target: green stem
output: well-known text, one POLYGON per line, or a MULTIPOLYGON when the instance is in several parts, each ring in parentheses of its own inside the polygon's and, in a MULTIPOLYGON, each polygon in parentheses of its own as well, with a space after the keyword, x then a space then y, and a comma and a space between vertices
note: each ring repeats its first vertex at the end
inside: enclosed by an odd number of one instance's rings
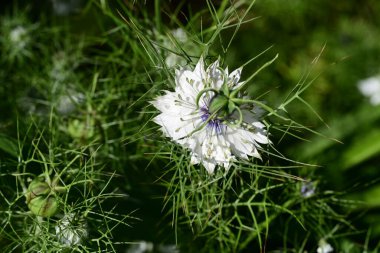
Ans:
POLYGON ((219 92, 216 89, 212 88, 206 88, 204 89, 198 93, 197 97, 196 98, 196 102, 195 100, 197 107, 198 110, 199 108, 199 101, 202 95, 207 92, 212 91, 217 94, 219 92))
POLYGON ((161 11, 160 4, 160 0, 155 0, 154 4, 155 6, 155 20, 156 26, 159 32, 161 32, 161 15, 160 17, 161 11))
POLYGON ((291 121, 291 120, 285 117, 278 114, 276 110, 275 110, 263 103, 259 101, 255 100, 243 99, 235 98, 231 100, 235 103, 251 103, 255 104, 259 106, 265 110, 269 112, 268 116, 273 115, 274 115, 286 121, 291 121))
POLYGON ((243 115, 241 109, 237 106, 234 108, 238 111, 239 115, 239 119, 237 123, 235 125, 235 123, 232 125, 240 126, 242 124, 243 120, 243 115))
MULTIPOLYGON (((249 243, 250 242, 259 235, 260 231, 270 224, 272 224, 270 223, 282 213, 279 212, 274 214, 273 214, 266 219, 266 220, 257 225, 258 230, 255 231, 247 237, 244 241, 239 244, 239 250, 246 248, 249 243)), ((297 201, 293 200, 290 200, 285 203, 284 202, 283 208, 286 209, 292 205, 297 201)))
POLYGON ((227 0, 223 0, 217 12, 217 15, 219 19, 221 18, 225 11, 227 5, 229 1, 227 0))
POLYGON ((254 78, 257 74, 270 65, 278 58, 278 54, 276 54, 276 56, 271 60, 267 62, 263 65, 254 73, 239 87, 231 92, 231 98, 235 98, 235 97, 241 89, 245 88, 245 87, 250 80, 254 78))

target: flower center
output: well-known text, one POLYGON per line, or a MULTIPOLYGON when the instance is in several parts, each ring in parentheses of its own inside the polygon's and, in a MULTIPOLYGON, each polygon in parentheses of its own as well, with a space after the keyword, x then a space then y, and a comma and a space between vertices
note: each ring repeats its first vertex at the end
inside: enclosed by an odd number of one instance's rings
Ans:
POLYGON ((205 106, 200 108, 201 116, 202 121, 205 122, 207 121, 207 127, 208 127, 214 130, 217 134, 221 134, 223 129, 225 126, 222 122, 222 120, 216 117, 212 117, 212 115, 209 110, 205 106), (211 117, 213 118, 210 118, 211 117))
POLYGON ((228 112, 229 98, 223 94, 219 93, 220 94, 217 94, 213 97, 212 98, 209 105, 209 110, 210 114, 217 116, 219 118, 225 118, 229 114, 228 112))

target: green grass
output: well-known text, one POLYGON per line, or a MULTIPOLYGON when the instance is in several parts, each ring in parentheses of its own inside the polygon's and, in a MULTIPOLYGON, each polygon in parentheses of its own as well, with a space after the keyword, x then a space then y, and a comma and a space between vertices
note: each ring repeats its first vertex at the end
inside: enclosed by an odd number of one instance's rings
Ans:
POLYGON ((153 252, 175 252, 172 246, 180 252, 315 252, 321 239, 333 245, 335 252, 378 252, 380 233, 378 209, 379 187, 378 157, 379 153, 378 107, 372 107, 356 88, 357 81, 379 73, 378 53, 380 49, 376 13, 380 6, 376 1, 366 0, 359 9, 352 3, 334 3, 327 1, 226 1, 150 1, 94 1, 83 1, 81 8, 66 16, 54 15, 51 5, 19 2, 1 4, 0 13, 0 109, 0 247, 6 252, 125 252, 141 241, 153 242, 153 252), (255 106, 261 106, 265 112, 263 119, 273 143, 260 151, 264 159, 237 160, 227 172, 219 168, 212 176, 200 165, 191 165, 189 151, 165 138, 152 119, 158 113, 150 103, 165 90, 173 91, 175 70, 181 67, 192 69, 201 55, 208 65, 219 58, 222 66, 232 70, 244 65, 242 80, 249 80, 246 91, 255 106), (41 176, 49 195, 59 207, 54 214, 43 217, 28 207, 26 196, 39 197, 30 194, 30 183, 41 176), (302 195, 302 190, 309 181, 315 188, 309 196, 302 195), (66 241, 67 235, 76 236, 77 240, 66 241))

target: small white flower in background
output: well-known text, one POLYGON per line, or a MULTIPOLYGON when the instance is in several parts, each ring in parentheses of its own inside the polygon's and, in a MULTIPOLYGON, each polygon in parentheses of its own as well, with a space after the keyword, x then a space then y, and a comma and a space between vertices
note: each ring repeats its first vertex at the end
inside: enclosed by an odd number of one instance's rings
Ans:
POLYGON ((55 225, 55 230, 57 238, 58 238, 59 242, 66 246, 70 247, 73 246, 80 244, 83 239, 88 235, 87 229, 87 225, 83 217, 78 216, 73 213, 70 213, 65 215, 62 219, 58 221, 56 227, 55 225))
MULTIPOLYGON (((178 64, 178 65, 182 65, 186 63, 186 62, 183 57, 181 57, 175 53, 171 52, 168 51, 167 55, 165 59, 165 62, 168 67, 172 67, 178 64)), ((171 31, 171 33, 176 41, 181 45, 183 46, 187 43, 188 37, 185 31, 181 28, 177 28, 177 29, 171 31)), ((165 40, 164 42, 164 46, 171 50, 176 51, 175 44, 169 40, 165 40)))
POLYGON ((168 244, 170 245, 162 245, 164 244, 155 245, 151 242, 144 241, 140 241, 140 242, 135 243, 128 248, 126 252, 129 253, 146 253, 150 252, 169 253, 179 253, 179 251, 176 245, 168 244))
POLYGON ((319 247, 317 249, 317 253, 330 253, 334 251, 333 247, 328 243, 324 240, 323 239, 319 241, 319 247))
MULTIPOLYGON (((54 82, 54 86, 66 83, 69 78, 69 77, 73 72, 72 65, 73 65, 70 61, 70 56, 68 55, 63 51, 59 51, 52 56, 52 62, 51 69, 49 73, 50 79, 54 82)), ((57 88, 53 87, 53 90, 57 88)))
POLYGON ((164 95, 157 97, 152 103, 161 113, 153 119, 157 124, 162 125, 161 129, 165 135, 191 151, 191 164, 202 163, 208 172, 212 175, 217 165, 228 169, 232 161, 239 157, 245 159, 252 157, 261 158, 258 149, 261 144, 270 144, 265 126, 258 118, 262 115, 262 110, 256 106, 252 107, 244 103, 239 90, 245 83, 239 81, 241 73, 241 68, 229 73, 228 69, 222 70, 219 66, 218 60, 205 69, 202 56, 193 71, 182 69, 176 70, 175 81, 176 86, 174 91, 165 91, 164 95))
POLYGON ((188 37, 184 29, 180 28, 178 28, 171 31, 171 32, 174 37, 178 42, 182 43, 186 43, 188 39, 188 37))
POLYGON ((184 51, 189 55, 197 55, 200 53, 198 47, 195 46, 193 42, 188 36, 187 32, 182 28, 177 28, 172 30, 171 30, 166 34, 161 34, 158 30, 153 30, 152 37, 153 35, 155 41, 154 45, 157 51, 161 53, 165 59, 165 64, 170 68, 179 65, 185 65, 188 61, 182 56, 184 51))
POLYGON ((127 251, 127 253, 143 253, 152 252, 154 247, 153 243, 144 241, 142 241, 132 245, 127 251))
POLYGON ((28 30, 23 26, 19 25, 10 30, 9 35, 9 40, 11 49, 14 54, 16 54, 25 50, 30 42, 30 36, 28 30))
POLYGON ((361 93, 365 96, 369 98, 371 104, 375 106, 380 104, 380 75, 376 76, 365 79, 358 82, 358 87, 361 93))
POLYGON ((157 250, 158 252, 163 253, 178 253, 180 252, 177 247, 177 246, 172 244, 170 245, 158 245, 157 250))
POLYGON ((30 58, 33 54, 32 46, 36 36, 38 35, 37 31, 39 26, 37 23, 30 23, 27 19, 22 13, 18 13, 17 15, 0 17, 0 45, 2 48, 3 58, 8 60, 11 62, 18 61, 22 61, 26 56, 30 58))
POLYGON ((82 93, 70 90, 66 92, 68 93, 66 94, 62 94, 58 99, 56 107, 57 107, 57 112, 61 115, 68 115, 74 111, 77 107, 78 105, 82 104, 85 100, 85 95, 82 93))
POLYGON ((316 187, 314 183, 312 182, 302 182, 301 189, 301 195, 305 198, 307 198, 313 196, 315 193, 316 187))
POLYGON ((54 14, 58 15, 59 16, 63 16, 75 13, 75 12, 79 12, 83 5, 83 1, 81 0, 51 0, 54 14))
POLYGON ((16 46, 21 48, 25 46, 26 45, 25 38, 27 34, 27 30, 22 26, 17 26, 11 30, 9 34, 9 38, 10 42, 14 44, 16 46))

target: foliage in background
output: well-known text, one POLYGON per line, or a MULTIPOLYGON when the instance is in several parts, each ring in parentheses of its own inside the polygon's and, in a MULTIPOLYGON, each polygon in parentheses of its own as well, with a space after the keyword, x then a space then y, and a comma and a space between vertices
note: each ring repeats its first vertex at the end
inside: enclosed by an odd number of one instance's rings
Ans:
POLYGON ((365 0, 358 9, 354 3, 322 1, 192 1, 67 1, 51 0, 41 7, 41 3, 2 3, 0 22, 0 106, 2 114, 0 120, 0 246, 4 252, 157 252, 238 252, 256 251, 269 252, 315 252, 329 244, 338 252, 378 252, 380 233, 378 168, 380 108, 368 104, 358 91, 356 84, 360 80, 379 73, 380 36, 376 16, 380 4, 372 0, 365 0), (164 90, 174 89, 174 70, 180 65, 192 68, 202 53, 209 63, 220 57, 224 66, 235 69, 243 65, 243 81, 277 53, 280 58, 251 81, 247 93, 256 100, 265 100, 270 109, 264 119, 270 128, 273 146, 268 149, 263 161, 239 161, 226 173, 219 169, 214 176, 209 176, 203 167, 190 165, 188 152, 165 139, 151 120, 157 113, 149 103, 164 90), (30 207, 32 201, 51 209, 51 200, 60 207, 49 217, 42 217, 30 207), (32 180, 40 177, 46 187, 40 195, 30 189, 32 180))

